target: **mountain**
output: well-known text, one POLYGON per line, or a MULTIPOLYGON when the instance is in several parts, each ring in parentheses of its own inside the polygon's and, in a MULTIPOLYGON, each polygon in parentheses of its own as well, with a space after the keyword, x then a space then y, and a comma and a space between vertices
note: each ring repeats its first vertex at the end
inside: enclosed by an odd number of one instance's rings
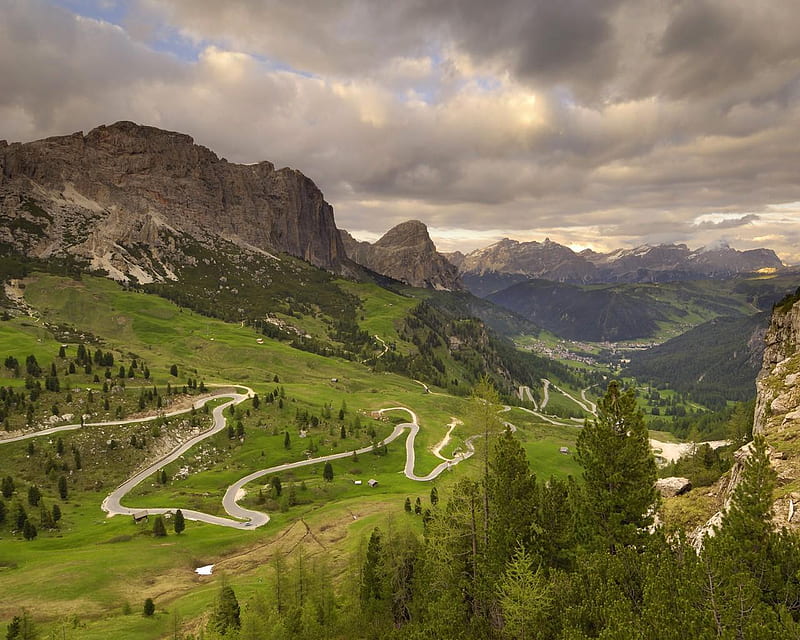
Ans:
POLYGON ((630 354, 630 363, 624 374, 657 384, 662 383, 679 392, 690 392, 693 398, 706 406, 723 408, 728 400, 748 400, 755 392, 755 380, 760 368, 764 351, 764 335, 770 320, 768 311, 753 315, 715 318, 659 345, 630 354))
POLYGON ((611 288, 602 289, 584 288, 574 285, 543 280, 529 280, 489 295, 487 299, 524 317, 536 324, 564 338, 593 341, 616 341, 650 337, 658 330, 659 322, 668 320, 669 306, 653 298, 646 299, 627 291, 611 288))
POLYGON ((584 257, 576 253, 567 247, 546 239, 543 243, 535 242, 520 242, 506 238, 483 249, 476 250, 464 256, 455 256, 464 281, 473 293, 484 296, 499 289, 492 287, 513 284, 508 278, 517 282, 528 279, 543 279, 561 282, 581 283, 594 281, 595 269, 594 265, 584 257))
POLYGON ((586 249, 580 254, 596 266, 599 280, 605 282, 660 282, 699 279, 725 279, 741 273, 751 273, 764 269, 779 269, 784 266, 773 250, 761 249, 738 251, 723 243, 716 248, 701 248, 691 251, 686 244, 668 245, 645 245, 629 250, 619 250, 603 255, 586 249))
POLYGON ((184 248, 190 243, 212 248, 219 238, 266 257, 284 253, 304 259, 313 265, 339 273, 348 273, 355 267, 348 261, 334 221, 333 210, 314 183, 298 171, 287 168, 277 170, 269 161, 247 166, 230 163, 203 146, 196 145, 190 136, 125 121, 89 131, 24 143, 0 143, 0 242, 10 252, 46 259, 68 255, 88 261, 93 269, 104 270, 119 281, 134 277, 141 282, 175 280, 182 268, 196 264, 196 257, 184 248))
POLYGON ((451 260, 458 265, 463 281, 471 292, 483 297, 528 279, 541 279, 574 284, 661 282, 728 278, 741 273, 751 273, 763 269, 779 269, 784 266, 775 253, 768 249, 739 251, 724 245, 714 248, 691 250, 684 244, 651 246, 645 245, 629 250, 620 249, 609 253, 597 253, 587 249, 579 253, 547 239, 543 242, 520 242, 506 238, 486 248, 474 251, 466 255, 453 253, 451 260))
POLYGON ((348 257, 355 262, 380 274, 416 287, 444 290, 459 290, 463 288, 456 267, 438 252, 429 235, 426 225, 416 220, 410 220, 395 226, 374 243, 356 241, 347 231, 341 231, 341 238, 348 257))
POLYGON ((736 288, 736 281, 728 281, 724 284, 700 280, 682 282, 586 285, 575 285, 542 280, 529 280, 489 295, 486 299, 519 314, 537 325, 565 338, 592 341, 617 341, 654 338, 681 333, 694 326, 721 316, 746 316, 753 314, 752 296, 745 293, 733 294, 730 288, 736 288))

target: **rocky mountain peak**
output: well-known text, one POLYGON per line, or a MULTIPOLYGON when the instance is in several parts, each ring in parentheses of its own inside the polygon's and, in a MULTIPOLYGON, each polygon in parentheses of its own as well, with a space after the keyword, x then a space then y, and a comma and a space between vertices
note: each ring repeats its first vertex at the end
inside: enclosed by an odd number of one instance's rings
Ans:
POLYGON ((401 223, 392 228, 388 231, 378 240, 374 244, 374 246, 396 249, 410 247, 419 247, 425 250, 437 251, 430 237, 426 225, 420 221, 416 220, 410 220, 401 223))
POLYGON ((458 290, 463 288, 456 267, 437 251, 425 224, 415 219, 398 224, 388 231, 373 244, 358 241, 345 231, 341 232, 342 241, 349 258, 375 272, 416 287, 450 290, 458 290))
POLYGON ((0 243, 31 256, 73 255, 89 260, 94 267, 104 269, 121 280, 133 275, 144 282, 172 277, 189 258, 182 252, 185 237, 211 248, 220 237, 248 249, 275 255, 284 252, 331 271, 348 272, 350 268, 334 220, 333 211, 313 181, 294 169, 276 169, 269 161, 247 166, 230 163, 198 144, 188 135, 124 121, 69 135, 0 147, 0 218, 0 243))

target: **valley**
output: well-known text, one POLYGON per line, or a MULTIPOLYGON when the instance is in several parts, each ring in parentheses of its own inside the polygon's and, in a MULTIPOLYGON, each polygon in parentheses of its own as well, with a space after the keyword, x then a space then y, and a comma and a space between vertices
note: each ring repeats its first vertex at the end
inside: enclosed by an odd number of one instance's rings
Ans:
MULTIPOLYGON (((596 625, 591 613, 580 622, 581 602, 609 599, 606 609, 647 630, 674 589, 627 612, 628 578, 604 580, 622 592, 603 592, 592 576, 631 567, 649 567, 638 583, 654 594, 662 562, 674 569, 669 579, 697 580, 701 564, 676 569, 681 562, 713 561, 720 581, 734 575, 724 560, 741 554, 724 525, 708 556, 692 555, 707 526, 734 499, 738 478, 751 472, 742 446, 756 436, 755 461, 768 456, 760 438, 768 392, 770 412, 783 411, 782 431, 767 434, 783 485, 774 491, 765 479, 761 501, 795 504, 793 425, 796 405, 788 369, 766 389, 767 363, 789 367, 795 345, 790 323, 774 328, 795 303, 798 274, 768 250, 690 250, 684 245, 649 246, 606 254, 578 253, 551 241, 524 243, 506 240, 465 256, 439 254, 423 222, 400 222, 373 243, 358 241, 334 224, 332 210, 313 183, 295 170, 229 163, 184 135, 123 122, 75 135, 0 147, 2 204, 0 327, 0 580, 5 588, 0 617, 10 627, 33 621, 42 634, 63 639, 128 638, 402 637, 406 630, 427 637, 449 637, 465 628, 470 637, 501 637, 512 606, 548 613, 551 638, 596 625), (238 617, 221 627, 220 612, 233 598, 238 617), (571 605, 558 612, 551 594, 560 588, 571 605), (542 593, 541 605, 518 603, 542 593)), ((763 597, 751 609, 784 620, 796 614, 763 597)), ((786 600, 794 593, 796 579, 776 573, 771 577, 786 600)), ((770 552, 790 556, 794 538, 776 538, 770 552)))

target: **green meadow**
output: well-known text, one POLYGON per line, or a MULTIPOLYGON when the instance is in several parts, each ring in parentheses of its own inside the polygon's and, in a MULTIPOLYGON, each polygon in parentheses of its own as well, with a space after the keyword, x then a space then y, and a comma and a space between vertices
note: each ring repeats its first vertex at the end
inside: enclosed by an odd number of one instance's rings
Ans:
MULTIPOLYGON (((2 475, 14 476, 17 487, 7 505, 24 504, 32 515, 38 510, 24 501, 29 487, 36 483, 46 509, 59 504, 62 516, 58 528, 25 542, 7 521, 0 529, 0 579, 5 596, 0 608, 0 620, 8 620, 26 606, 48 633, 60 638, 155 638, 168 633, 177 620, 190 620, 205 611, 216 596, 223 574, 244 601, 266 582, 270 561, 281 555, 325 553, 331 560, 334 579, 342 578, 374 525, 396 520, 399 526, 421 527, 420 517, 404 513, 405 497, 430 507, 430 490, 435 485, 444 497, 457 478, 480 473, 481 442, 477 454, 430 482, 414 482, 404 476, 406 434, 379 450, 333 461, 333 481, 323 480, 321 462, 281 474, 282 496, 271 494, 269 476, 248 485, 242 504, 269 512, 272 521, 258 530, 242 531, 193 522, 178 536, 170 528, 167 538, 152 537, 152 522, 135 523, 127 516, 106 517, 99 507, 108 492, 161 451, 211 423, 204 410, 188 415, 160 421, 156 431, 151 423, 85 428, 2 446, 2 475), (83 467, 67 471, 69 496, 60 498, 56 479, 71 463, 75 448, 82 454, 83 467), (153 597, 158 611, 151 619, 141 616, 142 601, 153 597), (198 577, 193 570, 209 563, 221 567, 212 577, 198 577)), ((376 373, 358 362, 315 355, 265 337, 249 327, 205 317, 156 296, 125 290, 110 280, 88 277, 78 280, 38 274, 26 281, 25 296, 37 315, 0 322, 0 357, 14 356, 21 362, 33 354, 44 370, 54 362, 76 410, 88 407, 87 388, 98 398, 114 397, 108 411, 97 409, 98 418, 113 419, 115 409, 126 416, 136 413, 135 402, 142 390, 158 387, 167 408, 185 397, 165 394, 166 384, 179 391, 191 378, 210 386, 236 384, 253 388, 261 401, 258 409, 248 400, 227 417, 230 425, 241 423, 241 436, 230 437, 226 430, 203 441, 165 469, 166 483, 154 476, 143 482, 123 500, 129 506, 191 508, 221 514, 221 498, 228 485, 249 472, 287 462, 360 448, 385 437, 396 423, 409 421, 407 412, 387 412, 384 419, 373 418, 377 410, 404 406, 416 412, 421 428, 416 440, 416 473, 424 475, 441 462, 430 450, 444 438, 453 419, 459 420, 442 455, 450 455, 481 429, 472 416, 472 402, 390 373, 376 373), (66 376, 64 372, 79 343, 114 353, 114 370, 136 360, 141 368, 113 396, 81 371, 66 376), (146 364, 151 378, 142 380, 140 370, 146 364), (62 344, 67 346, 65 359, 56 356, 62 344)), ((533 469, 540 477, 578 475, 573 456, 559 453, 560 446, 573 447, 578 429, 538 423, 531 415, 515 410, 502 416, 516 425, 533 469)), ((418 301, 371 285, 344 284, 361 299, 360 327, 409 353, 415 347, 399 340, 400 319, 418 301)), ((4 369, 3 386, 22 387, 24 380, 4 369)), ((553 393, 550 401, 575 405, 565 397, 553 393)), ((59 395, 43 396, 46 405, 59 395)), ((150 404, 141 413, 155 413, 150 404)))

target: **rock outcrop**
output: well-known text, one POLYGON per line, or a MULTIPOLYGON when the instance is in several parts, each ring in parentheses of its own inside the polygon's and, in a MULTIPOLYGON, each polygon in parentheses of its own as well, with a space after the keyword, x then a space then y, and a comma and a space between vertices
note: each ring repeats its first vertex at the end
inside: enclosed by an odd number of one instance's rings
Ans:
POLYGON ((456 269, 443 255, 438 252, 428 233, 426 225, 419 221, 413 220, 399 224, 391 229, 375 243, 362 242, 358 241, 345 231, 340 232, 347 256, 355 262, 375 272, 416 287, 444 290, 458 290, 463 288, 456 269))
POLYGON ((691 483, 688 478, 680 477, 667 477, 658 479, 655 484, 655 488, 660 493, 662 497, 669 498, 684 494, 692 488, 691 483))
MULTIPOLYGON (((753 433, 763 435, 767 443, 771 462, 777 473, 778 485, 774 495, 773 514, 776 526, 797 529, 800 524, 800 518, 795 518, 795 508, 800 498, 800 452, 796 444, 800 434, 800 288, 797 295, 788 298, 774 308, 770 325, 766 333, 763 365, 756 382, 757 395, 753 429, 753 433)), ((727 507, 731 496, 741 477, 744 464, 751 452, 751 442, 736 451, 734 464, 728 476, 722 480, 717 488, 717 493, 722 502, 722 511, 716 514, 696 534, 696 539, 700 540, 721 522, 721 515, 727 507)))
POLYGON ((203 146, 196 145, 190 136, 126 122, 120 122, 84 133, 0 146, 0 242, 14 251, 41 258, 63 255, 77 256, 123 280, 133 275, 144 282, 175 277, 174 271, 193 257, 186 253, 183 240, 188 238, 210 247, 220 237, 247 249, 268 254, 284 252, 334 272, 347 272, 349 264, 334 221, 333 210, 311 180, 298 171, 287 168, 277 170, 269 161, 247 166, 230 163, 203 146))

